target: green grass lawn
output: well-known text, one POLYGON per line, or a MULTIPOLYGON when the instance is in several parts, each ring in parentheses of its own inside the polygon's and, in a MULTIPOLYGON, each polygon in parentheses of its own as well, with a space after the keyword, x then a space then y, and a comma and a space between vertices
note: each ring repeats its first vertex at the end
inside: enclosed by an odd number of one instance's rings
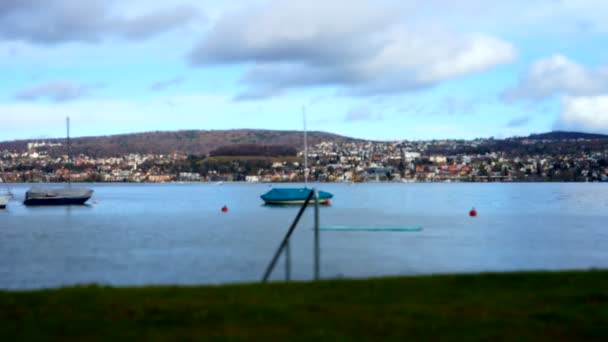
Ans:
POLYGON ((220 286, 118 288, 95 286, 87 286, 38 291, 0 292, 0 335, 4 341, 52 339, 69 340, 93 339, 106 341, 114 339, 147 340, 257 339, 324 340, 465 340, 562 340, 585 339, 608 340, 608 271, 583 272, 482 274, 474 275, 405 277, 363 280, 336 280, 313 283, 281 283, 220 286))

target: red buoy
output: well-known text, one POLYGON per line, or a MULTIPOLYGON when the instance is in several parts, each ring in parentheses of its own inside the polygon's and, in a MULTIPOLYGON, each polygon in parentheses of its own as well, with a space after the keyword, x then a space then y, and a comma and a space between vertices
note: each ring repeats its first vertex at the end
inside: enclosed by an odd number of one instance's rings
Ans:
POLYGON ((469 216, 472 217, 476 217, 477 215, 477 210, 476 212, 475 208, 472 208, 469 213, 469 216))
POLYGON ((228 209, 227 206, 224 205, 221 209, 222 212, 225 213, 229 210, 228 209))

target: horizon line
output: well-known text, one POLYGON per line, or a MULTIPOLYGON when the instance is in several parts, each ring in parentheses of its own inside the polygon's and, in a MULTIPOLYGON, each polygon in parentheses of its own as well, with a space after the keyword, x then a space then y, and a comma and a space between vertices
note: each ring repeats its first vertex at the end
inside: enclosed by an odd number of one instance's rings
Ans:
MULTIPOLYGON (((391 139, 385 140, 360 138, 341 134, 327 131, 314 130, 307 133, 317 133, 335 135, 343 138, 373 142, 419 141, 472 141, 480 139, 489 140, 489 139, 502 140, 531 137, 535 135, 539 135, 553 133, 567 133, 593 135, 599 135, 608 137, 608 134, 592 132, 578 131, 574 131, 554 130, 542 132, 532 132, 525 136, 521 136, 515 135, 507 137, 498 138, 494 136, 469 138, 442 138, 420 139, 391 139)), ((108 134, 102 135, 94 135, 72 136, 69 139, 98 138, 105 138, 123 136, 144 134, 165 133, 190 132, 217 132, 240 131, 258 131, 283 132, 304 133, 304 130, 295 130, 291 129, 287 130, 277 129, 249 128, 231 128, 229 129, 188 129, 166 130, 156 130, 136 132, 108 134)), ((9 140, 0 140, 0 143, 34 141, 57 140, 65 140, 67 137, 37 137, 35 138, 21 138, 9 140)))

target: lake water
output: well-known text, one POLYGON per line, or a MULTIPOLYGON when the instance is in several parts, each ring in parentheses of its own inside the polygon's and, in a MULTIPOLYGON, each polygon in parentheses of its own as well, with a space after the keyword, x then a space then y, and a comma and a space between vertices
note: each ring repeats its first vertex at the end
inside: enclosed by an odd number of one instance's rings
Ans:
MULTIPOLYGON (((26 207, 21 204, 28 185, 22 184, 10 186, 16 197, 5 210, 0 210, 0 288, 36 288, 88 283, 119 285, 170 284, 207 284, 258 281, 299 208, 264 206, 258 196, 270 189, 268 184, 226 184, 90 184, 95 193, 88 206, 56 207, 26 207), (229 206, 227 214, 220 211, 223 205, 229 206)), ((321 225, 392 226, 422 226, 422 232, 361 232, 321 231, 321 276, 326 278, 521 270, 608 268, 608 184, 590 183, 440 183, 409 184, 371 183, 367 184, 316 184, 319 189, 332 192, 335 196, 330 207, 321 207, 321 225), (467 213, 474 205, 480 216, 471 219, 467 213)), ((313 210, 308 208, 292 239, 292 276, 296 279, 311 279, 313 272, 313 210)), ((272 279, 283 279, 283 264, 279 263, 272 279)))

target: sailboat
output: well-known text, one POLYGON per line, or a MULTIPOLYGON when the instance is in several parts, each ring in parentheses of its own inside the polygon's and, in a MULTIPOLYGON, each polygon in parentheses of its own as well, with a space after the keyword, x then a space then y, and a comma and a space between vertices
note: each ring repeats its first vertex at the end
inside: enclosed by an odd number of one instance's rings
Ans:
POLYGON ((12 196, 9 194, 0 194, 0 209, 5 209, 8 203, 12 196))
MULTIPOLYGON (((308 175, 309 171, 308 166, 308 159, 307 136, 306 121, 305 108, 302 109, 303 114, 304 128, 304 158, 305 166, 304 170, 305 188, 274 188, 261 196, 262 200, 267 204, 272 205, 280 205, 303 204, 309 196, 311 190, 307 186, 308 175)), ((318 191, 319 202, 320 204, 329 205, 330 201, 333 196, 331 193, 323 191, 318 191)))
MULTIPOLYGON (((70 174, 68 173, 68 188, 47 188, 33 187, 26 192, 24 204, 27 205, 82 205, 93 195, 93 190, 86 188, 82 188, 72 187, 70 174)), ((71 162, 70 137, 70 126, 69 117, 66 120, 67 130, 68 163, 71 162)))

